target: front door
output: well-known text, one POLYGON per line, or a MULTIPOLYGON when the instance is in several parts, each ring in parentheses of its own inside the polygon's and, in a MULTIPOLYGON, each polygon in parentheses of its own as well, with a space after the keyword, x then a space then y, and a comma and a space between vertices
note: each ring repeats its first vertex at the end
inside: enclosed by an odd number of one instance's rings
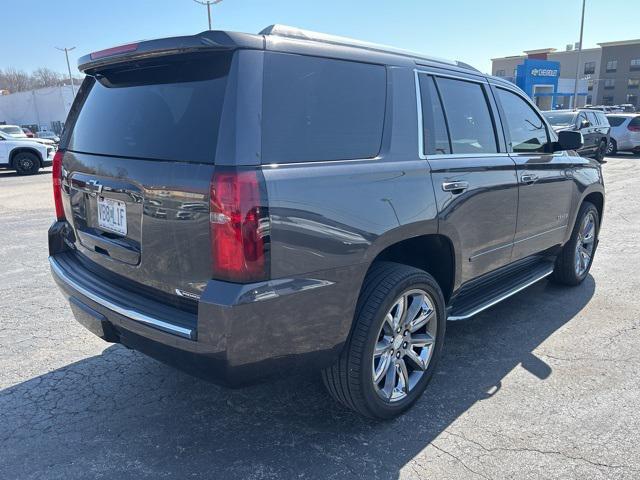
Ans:
POLYGON ((564 152, 553 153, 547 125, 539 114, 524 97, 514 90, 499 87, 495 87, 496 96, 501 106, 500 110, 511 155, 516 164, 519 187, 518 217, 513 252, 514 261, 543 251, 564 241, 568 223, 574 184, 572 178, 572 157, 564 152))
POLYGON ((453 240, 458 247, 459 253, 456 259, 459 265, 458 280, 460 284, 505 265, 510 262, 516 223, 518 196, 518 187, 515 164, 504 149, 504 143, 496 133, 501 130, 498 117, 494 119, 495 105, 488 85, 483 82, 426 75, 419 75, 422 100, 424 151, 429 162, 439 215, 439 231, 453 240))

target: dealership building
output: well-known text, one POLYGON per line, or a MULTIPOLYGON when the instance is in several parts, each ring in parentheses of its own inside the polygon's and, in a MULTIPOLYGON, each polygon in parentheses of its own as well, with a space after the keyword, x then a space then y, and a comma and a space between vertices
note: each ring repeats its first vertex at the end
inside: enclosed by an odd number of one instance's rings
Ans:
POLYGON ((640 108, 638 97, 640 90, 640 39, 634 40, 600 43, 599 47, 581 50, 579 66, 577 46, 568 45, 564 52, 551 48, 524 51, 522 55, 492 59, 492 74, 514 82, 527 93, 542 110, 557 108, 572 108, 576 73, 578 67, 577 108, 589 104, 599 104, 610 105, 631 104, 640 108))

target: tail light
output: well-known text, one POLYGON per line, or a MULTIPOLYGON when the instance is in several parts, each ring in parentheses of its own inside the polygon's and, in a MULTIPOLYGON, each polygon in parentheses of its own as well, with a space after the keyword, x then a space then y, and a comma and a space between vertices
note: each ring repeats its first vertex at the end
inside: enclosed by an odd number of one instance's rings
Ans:
POLYGON ((65 219, 64 209, 62 202, 62 160, 64 155, 64 151, 58 150, 54 156, 52 165, 53 193, 56 217, 59 222, 65 219))
POLYGON ((248 283, 268 278, 269 260, 269 219, 266 194, 262 173, 255 169, 248 170, 217 166, 210 185, 210 234, 213 278, 242 283, 248 283))
POLYGON ((640 124, 635 125, 633 124, 629 124, 627 128, 629 131, 634 132, 640 132, 640 124))

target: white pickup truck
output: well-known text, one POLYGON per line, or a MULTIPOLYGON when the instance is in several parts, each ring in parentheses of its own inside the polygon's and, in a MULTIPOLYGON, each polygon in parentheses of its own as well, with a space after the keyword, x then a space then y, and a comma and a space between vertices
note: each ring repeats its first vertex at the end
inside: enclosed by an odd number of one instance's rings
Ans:
POLYGON ((37 173, 41 167, 51 166, 56 149, 55 145, 47 145, 28 139, 17 138, 0 131, 0 168, 10 169, 14 170, 20 175, 28 175, 37 173))

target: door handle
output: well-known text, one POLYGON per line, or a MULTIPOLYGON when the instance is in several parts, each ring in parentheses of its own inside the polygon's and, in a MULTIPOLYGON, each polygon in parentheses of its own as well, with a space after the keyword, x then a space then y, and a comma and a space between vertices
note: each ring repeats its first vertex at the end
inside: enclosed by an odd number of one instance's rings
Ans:
POLYGON ((521 179, 522 183, 527 184, 531 184, 537 181, 538 180, 538 176, 533 174, 523 174, 521 177, 521 179))
POLYGON ((442 188, 444 191, 448 191, 456 194, 464 192, 469 187, 469 183, 465 181, 456 181, 452 182, 442 182, 442 188))

